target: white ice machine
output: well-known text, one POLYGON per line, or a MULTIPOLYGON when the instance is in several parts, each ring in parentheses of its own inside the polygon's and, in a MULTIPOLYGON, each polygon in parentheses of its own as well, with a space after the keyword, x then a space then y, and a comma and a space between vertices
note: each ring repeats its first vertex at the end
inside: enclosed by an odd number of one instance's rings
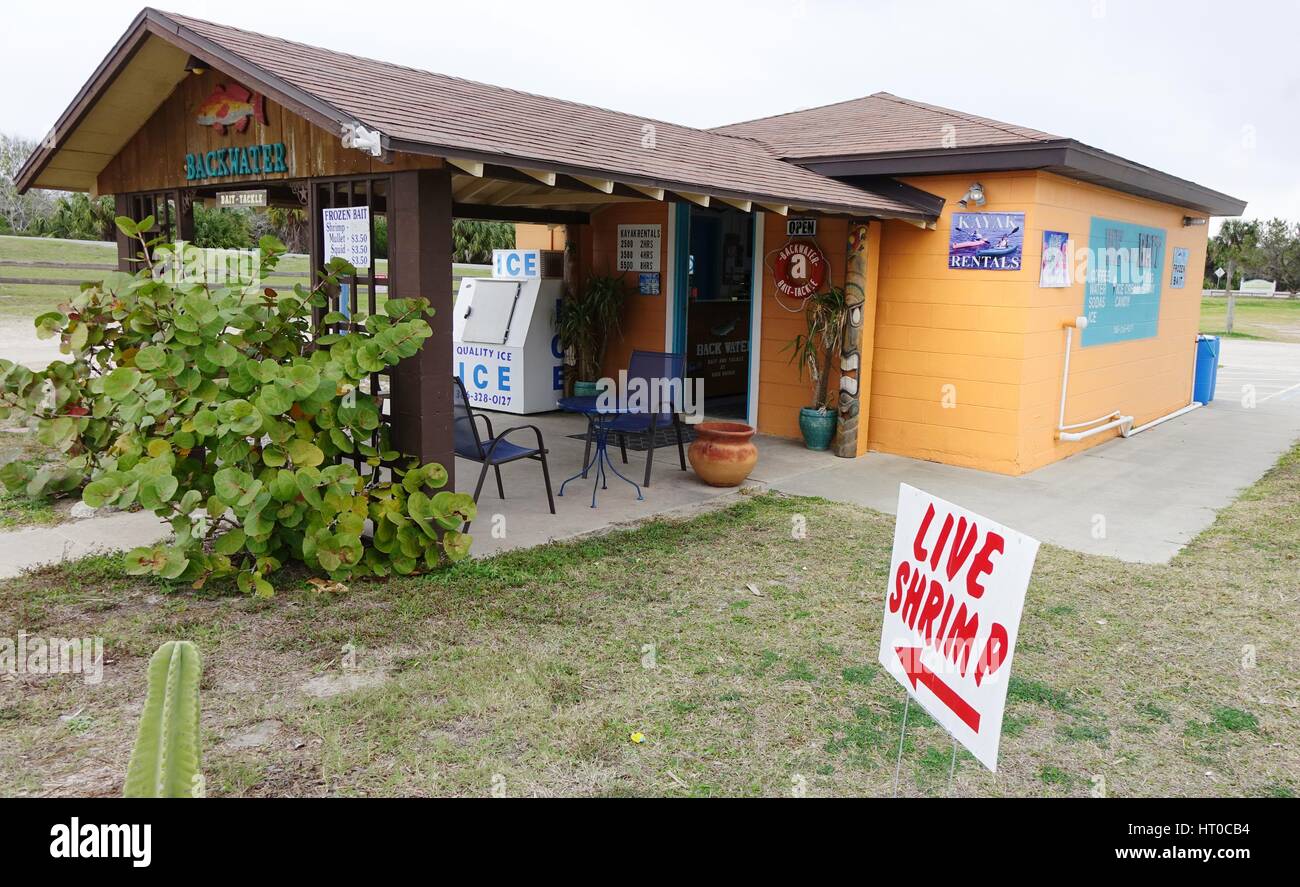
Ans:
POLYGON ((564 288, 560 278, 533 277, 524 279, 463 277, 454 306, 453 330, 453 371, 463 382, 471 407, 524 415, 555 410, 563 387, 562 354, 555 331, 555 319, 564 288))

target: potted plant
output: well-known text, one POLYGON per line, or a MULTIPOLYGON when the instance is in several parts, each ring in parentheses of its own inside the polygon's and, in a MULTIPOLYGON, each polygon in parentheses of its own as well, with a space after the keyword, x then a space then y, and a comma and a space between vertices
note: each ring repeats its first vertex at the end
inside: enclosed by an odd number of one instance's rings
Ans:
POLYGON ((589 278, 579 297, 564 300, 558 313, 556 327, 561 346, 565 351, 577 377, 573 387, 576 396, 594 396, 609 338, 619 330, 619 320, 627 288, 621 276, 594 275, 589 278))
POLYGON ((836 430, 837 412, 832 408, 829 387, 831 370, 839 353, 848 316, 844 289, 833 287, 808 297, 805 306, 807 331, 796 336, 786 349, 791 351, 791 363, 797 362, 801 380, 806 368, 813 380, 813 405, 801 409, 799 423, 806 446, 810 449, 827 450, 836 430))

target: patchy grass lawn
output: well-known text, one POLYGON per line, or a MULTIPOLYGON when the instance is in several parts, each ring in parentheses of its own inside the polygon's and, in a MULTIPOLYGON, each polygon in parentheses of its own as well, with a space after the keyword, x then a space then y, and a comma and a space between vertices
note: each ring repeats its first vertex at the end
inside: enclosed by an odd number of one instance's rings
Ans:
MULTIPOLYGON (((52 310, 75 295, 81 281, 102 277, 104 272, 76 268, 34 267, 0 265, 0 278, 34 278, 69 281, 68 285, 26 284, 0 284, 0 318, 32 318, 45 311, 52 310)), ((116 246, 112 243, 91 243, 50 238, 10 236, 0 236, 0 260, 5 260, 59 264, 116 264, 116 246)), ((304 274, 309 269, 306 255, 290 254, 281 259, 276 272, 286 274, 304 274)), ((488 267, 456 264, 453 269, 453 292, 458 288, 460 279, 465 276, 486 276, 491 273, 488 267)), ((306 278, 273 276, 271 282, 273 286, 291 288, 294 282, 306 282, 306 278)), ((380 259, 377 264, 379 272, 386 270, 386 260, 380 259)))
MULTIPOLYGON (((119 794, 143 696, 146 658, 164 639, 190 638, 205 654, 202 702, 207 787, 215 795, 781 795, 887 795, 891 788, 904 693, 875 663, 893 524, 891 516, 820 500, 763 495, 708 515, 465 563, 442 575, 356 586, 348 593, 322 597, 288 576, 274 600, 178 591, 122 575, 115 559, 92 558, 0 584, 0 636, 105 637, 105 679, 91 686, 76 675, 0 679, 0 792, 7 795, 119 794), (791 538, 795 514, 807 518, 808 538, 791 538)), ((1294 795, 1300 787, 1297 601, 1300 452, 1297 448, 1167 566, 1132 565, 1043 546, 1030 588, 1009 693, 999 774, 990 774, 963 752, 951 792, 963 795, 1086 795, 1103 785, 1110 795, 1294 795)), ((945 795, 951 742, 913 706, 903 763, 903 794, 945 795)))
MULTIPOLYGON (((55 524, 63 521, 75 498, 67 497, 59 500, 45 499, 34 500, 22 495, 13 495, 0 483, 0 531, 55 524)), ((12 421, 0 422, 0 468, 12 461, 25 461, 34 467, 52 460, 56 453, 36 440, 36 434, 24 426, 18 426, 12 421)))
MULTIPOLYGON (((1290 342, 1300 342, 1300 299, 1237 298, 1235 304, 1233 337, 1290 342)), ((1202 297, 1200 332, 1216 335, 1225 335, 1227 299, 1223 297, 1202 297)))

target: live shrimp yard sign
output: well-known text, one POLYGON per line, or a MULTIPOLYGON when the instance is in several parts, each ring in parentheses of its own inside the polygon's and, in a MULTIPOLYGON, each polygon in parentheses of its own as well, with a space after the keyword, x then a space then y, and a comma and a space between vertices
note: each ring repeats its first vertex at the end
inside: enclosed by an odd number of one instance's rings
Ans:
POLYGON ((1040 542, 981 516, 902 483, 899 494, 896 526, 878 660, 919 704, 988 768, 995 771, 1008 681, 1027 587, 1040 542))

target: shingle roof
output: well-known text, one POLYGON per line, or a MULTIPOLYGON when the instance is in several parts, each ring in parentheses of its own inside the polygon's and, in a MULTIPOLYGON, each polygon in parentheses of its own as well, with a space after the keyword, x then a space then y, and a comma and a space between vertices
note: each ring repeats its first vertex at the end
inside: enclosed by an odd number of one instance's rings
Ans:
POLYGON ((921 218, 934 216, 904 202, 863 190, 782 161, 759 142, 346 54, 171 13, 156 13, 152 14, 214 44, 391 138, 441 149, 501 157, 545 168, 552 165, 588 169, 591 174, 681 190, 732 195, 818 209, 837 209, 886 217, 921 218), (642 147, 647 125, 653 127, 654 148, 642 147))
POLYGON ((957 111, 898 97, 884 91, 838 103, 713 128, 713 133, 750 138, 767 146, 779 157, 795 160, 832 156, 881 154, 914 150, 1024 144, 1060 140, 1058 136, 957 111))

